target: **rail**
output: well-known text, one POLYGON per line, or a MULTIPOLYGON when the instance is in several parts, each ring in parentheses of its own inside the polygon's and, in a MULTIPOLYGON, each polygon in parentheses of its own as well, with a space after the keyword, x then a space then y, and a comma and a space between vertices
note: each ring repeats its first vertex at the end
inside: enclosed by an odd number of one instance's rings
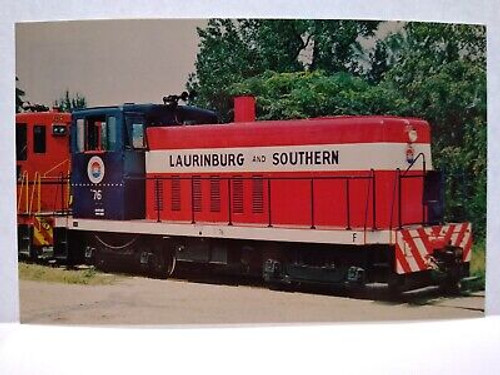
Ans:
POLYGON ((39 172, 38 171, 34 173, 33 185, 29 206, 28 215, 32 215, 33 213, 33 204, 35 196, 35 192, 36 193, 37 199, 37 204, 38 208, 37 213, 40 213, 41 209, 41 177, 39 172))
POLYGON ((24 216, 38 216, 42 215, 55 216, 66 215, 71 213, 71 203, 72 199, 69 173, 65 175, 62 171, 59 176, 42 176, 39 172, 35 172, 33 177, 30 181, 27 171, 24 171, 17 183, 18 191, 17 214, 24 216))
MULTIPOLYGON (((426 215, 425 188, 425 177, 427 174, 425 154, 423 153, 419 153, 409 166, 403 172, 398 168, 396 172, 397 189, 398 211, 398 228, 401 228, 405 225, 414 225, 418 224, 423 225, 427 224, 426 215), (421 177, 422 181, 422 199, 421 203, 422 211, 421 220, 416 222, 405 221, 403 217, 404 212, 403 211, 404 206, 403 197, 403 181, 410 179, 416 179, 421 177), (408 174, 420 158, 422 159, 422 172, 418 173, 408 174)), ((391 209, 391 220, 390 229, 392 229, 392 219, 393 209, 391 209)), ((396 199, 394 190, 393 201, 396 199)), ((392 207, 394 207, 393 203, 392 207)))
MULTIPOLYGON (((275 219, 276 200, 275 185, 278 181, 304 181, 309 187, 308 196, 302 196, 303 202, 308 202, 307 207, 309 214, 308 225, 310 229, 316 229, 321 223, 318 219, 317 209, 325 211, 317 197, 319 193, 320 200, 325 197, 324 192, 318 193, 317 187, 320 181, 329 180, 339 181, 345 188, 331 190, 335 201, 345 205, 343 209, 338 205, 333 205, 332 210, 336 210, 336 219, 340 226, 350 231, 353 227, 361 228, 365 231, 376 230, 382 227, 386 228, 389 218, 389 229, 400 228, 405 225, 420 224, 426 224, 426 210, 424 196, 424 183, 422 183, 422 205, 421 220, 415 223, 407 221, 404 208, 405 204, 404 185, 406 180, 420 178, 425 179, 426 169, 425 155, 421 152, 404 171, 397 169, 394 174, 394 183, 392 189, 392 201, 387 201, 391 213, 380 222, 376 210, 380 209, 377 197, 377 173, 372 169, 361 175, 311 176, 290 177, 286 176, 275 177, 263 176, 257 177, 263 180, 263 192, 262 213, 268 217, 264 222, 269 228, 282 223, 275 219), (353 185, 360 180, 369 181, 365 188, 366 196, 360 195, 360 189, 358 184, 353 202, 353 185), (412 170, 416 164, 422 158, 423 168, 421 172, 412 170), (359 212, 353 223, 353 212, 359 212), (358 207, 353 211, 353 204, 358 207)), ((50 210, 44 202, 43 213, 57 216, 71 215, 71 206, 72 200, 70 178, 69 174, 62 173, 58 176, 50 177, 42 177, 39 173, 35 173, 33 180, 29 181, 28 173, 24 172, 18 182, 18 214, 32 215, 41 213, 42 205, 41 199, 43 186, 56 186, 50 210), (31 188, 31 199, 27 199, 31 188), (23 213, 23 204, 27 205, 23 213)), ((211 180, 213 176, 193 176, 184 176, 125 177, 125 181, 136 180, 152 181, 153 197, 153 205, 158 223, 162 221, 164 208, 164 181, 181 181, 188 180, 190 187, 190 220, 193 224, 198 222, 197 215, 200 209, 196 204, 195 193, 199 194, 195 187, 197 181, 211 180)), ((234 225, 234 180, 255 180, 256 176, 218 176, 221 188, 225 186, 226 194, 221 194, 221 198, 226 198, 227 216, 222 216, 229 226, 234 225)))
MULTIPOLYGON (((361 227, 365 230, 377 230, 377 214, 376 175, 373 169, 368 174, 364 175, 359 175, 300 177, 272 177, 258 176, 265 182, 264 186, 267 192, 267 202, 263 202, 263 206, 267 208, 267 226, 271 228, 276 224, 273 215, 273 186, 278 181, 303 181, 309 184, 309 202, 308 206, 309 214, 309 225, 310 229, 317 229, 317 224, 315 211, 316 203, 315 185, 318 181, 333 180, 341 181, 344 185, 345 218, 344 223, 345 230, 351 230, 353 226, 352 219, 352 199, 351 188, 354 181, 364 180, 369 181, 366 191, 364 221, 361 227), (370 216, 370 202, 372 203, 370 216)), ((168 181, 172 184, 173 182, 188 181, 190 186, 190 219, 193 224, 197 223, 195 204, 195 180, 204 181, 209 181, 213 178, 209 176, 156 176, 144 178, 147 181, 152 181, 154 192, 154 200, 153 205, 157 222, 161 222, 161 220, 164 203, 164 191, 163 182, 168 181)), ((234 196, 233 189, 234 180, 244 181, 253 180, 257 177, 228 176, 228 177, 217 176, 221 184, 226 184, 227 194, 227 210, 226 223, 230 226, 234 224, 233 200, 234 196)), ((127 180, 143 180, 143 178, 128 177, 127 180)), ((338 194, 337 190, 334 194, 338 194)))
POLYGON ((29 189, 28 172, 24 170, 19 181, 18 182, 18 195, 17 210, 18 214, 23 213, 27 214, 29 209, 29 189), (24 212, 21 211, 21 207, 23 196, 24 198, 25 208, 24 212))

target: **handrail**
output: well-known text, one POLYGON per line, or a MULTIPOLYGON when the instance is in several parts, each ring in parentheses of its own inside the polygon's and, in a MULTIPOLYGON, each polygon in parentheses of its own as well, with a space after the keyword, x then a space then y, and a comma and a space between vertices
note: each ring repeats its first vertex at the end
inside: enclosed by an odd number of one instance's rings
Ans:
POLYGON ((72 202, 71 185, 71 181, 70 174, 68 171, 67 178, 67 197, 66 201, 67 207, 68 211, 70 207, 72 202))
POLYGON ((398 169, 397 167, 396 172, 394 179, 393 192, 393 198, 391 206, 390 216, 389 229, 392 229, 394 213, 394 209, 396 197, 396 191, 398 191, 399 184, 400 178, 400 174, 401 172, 399 168, 398 169))
MULTIPOLYGON (((425 179, 427 173, 426 168, 426 163, 425 154, 421 152, 417 156, 407 168, 404 172, 401 173, 398 168, 397 178, 398 186, 398 225, 400 229, 403 226, 402 211, 403 204, 402 199, 403 199, 402 194, 402 180, 405 178, 420 177, 425 179), (416 163, 421 156, 423 160, 423 174, 418 176, 412 175, 408 176, 406 175, 416 163)), ((425 190, 425 186, 423 186, 422 191, 422 219, 421 224, 425 224, 425 207, 424 200, 425 190)), ((392 223, 392 216, 391 221, 392 223)), ((395 199, 395 197, 392 198, 395 199)))
MULTIPOLYGON (((343 180, 346 184, 346 229, 351 230, 350 189, 349 181, 354 180, 369 180, 365 210, 365 217, 364 230, 368 230, 368 217, 370 198, 376 199, 375 184, 375 171, 371 169, 369 175, 320 176, 310 177, 311 176, 297 177, 263 177, 267 182, 267 205, 268 227, 273 227, 271 196, 271 186, 273 181, 284 181, 289 180, 309 182, 310 186, 310 214, 311 218, 310 229, 316 229, 314 203, 315 205, 314 194, 315 187, 314 180, 343 180)), ((160 176, 156 175, 152 177, 125 177, 125 180, 141 180, 152 181, 154 192, 154 204, 157 222, 161 222, 160 213, 163 209, 163 200, 159 195, 164 193, 160 182, 164 180, 171 181, 175 180, 186 181, 190 184, 190 190, 191 194, 190 201, 190 222, 196 224, 196 217, 194 207, 194 176, 160 176)), ((227 217, 228 225, 233 225, 232 208, 232 183, 234 180, 232 176, 223 177, 221 176, 219 181, 227 181, 228 201, 228 210, 227 217)), ((376 230, 376 213, 373 211, 373 222, 372 229, 376 230)), ((201 180, 210 180, 212 177, 198 176, 197 178, 201 180)), ((239 177, 243 180, 253 180, 253 177, 239 177)), ((373 210, 376 210, 376 202, 372 202, 373 210)))
POLYGON ((23 196, 23 188, 25 188, 26 194, 25 192, 26 197, 25 202, 26 206, 25 213, 29 212, 28 211, 28 201, 29 191, 28 193, 29 188, 28 173, 27 171, 23 171, 21 178, 20 184, 18 201, 17 205, 17 209, 18 213, 20 212, 21 204, 23 196))
POLYGON ((51 213, 47 209, 53 205, 52 209, 52 214, 64 214, 70 212, 70 208, 72 201, 70 173, 65 175, 62 171, 59 176, 43 176, 40 172, 36 171, 32 179, 29 179, 28 171, 23 171, 21 176, 17 181, 17 214, 30 216, 39 214, 44 210, 46 215, 51 213), (43 195, 53 197, 53 202, 43 201, 43 195), (55 187, 55 194, 50 193, 45 190, 52 192, 51 187, 55 187), (41 205, 46 203, 49 205, 45 207, 41 205), (47 189, 42 188, 47 184, 47 189))
POLYGON ((41 178, 40 173, 36 170, 33 181, 33 186, 31 196, 28 213, 30 216, 33 212, 33 203, 35 196, 35 192, 37 189, 37 197, 38 209, 37 213, 40 213, 41 209, 41 178))
POLYGON ((425 154, 421 152, 417 156, 407 168, 403 173, 403 175, 404 177, 409 170, 410 170, 420 157, 424 158, 423 159, 423 168, 424 174, 426 171, 426 163, 425 154))
POLYGON ((57 164, 51 168, 43 174, 43 177, 47 177, 48 174, 61 166, 69 162, 69 159, 64 159, 63 161, 57 164))
POLYGON ((372 212, 373 218, 372 229, 373 231, 376 227, 375 222, 375 201, 376 197, 375 186, 375 173, 374 169, 370 169, 370 179, 371 183, 369 183, 367 190, 367 195, 365 207, 365 215, 364 226, 363 228, 366 233, 368 226, 368 214, 369 210, 370 192, 372 193, 372 197, 373 201, 372 203, 373 207, 373 214, 372 212))
MULTIPOLYGON (((55 213, 57 210, 56 211, 58 197, 59 189, 60 184, 61 186, 61 200, 63 201, 64 199, 62 187, 63 186, 62 175, 62 171, 60 174, 60 183, 56 185, 56 190, 54 196, 53 212, 55 213)), ((63 206, 62 205, 61 210, 63 210, 63 206)))

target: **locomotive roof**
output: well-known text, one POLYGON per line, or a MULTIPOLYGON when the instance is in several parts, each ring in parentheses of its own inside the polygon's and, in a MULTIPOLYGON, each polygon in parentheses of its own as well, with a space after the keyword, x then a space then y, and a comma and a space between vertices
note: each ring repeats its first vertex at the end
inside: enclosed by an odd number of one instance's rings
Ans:
POLYGON ((30 118, 47 119, 58 118, 56 119, 68 118, 70 117, 70 113, 65 112, 49 111, 45 111, 41 112, 26 112, 16 113, 16 120, 22 120, 30 118))
POLYGON ((424 120, 413 118, 405 118, 390 116, 343 116, 338 117, 275 121, 264 121, 192 126, 188 127, 161 127, 148 130, 149 138, 149 145, 152 150, 167 148, 174 149, 224 147, 250 147, 264 144, 271 145, 288 145, 342 143, 393 142, 407 142, 409 126, 418 132, 418 143, 430 143, 430 131, 429 124, 424 120))
POLYGON ((96 116, 115 111, 127 113, 140 113, 144 115, 148 121, 150 126, 172 124, 210 124, 217 123, 217 115, 212 111, 190 106, 176 106, 150 103, 144 104, 126 103, 122 105, 95 107, 76 110, 72 113, 75 117, 96 116))

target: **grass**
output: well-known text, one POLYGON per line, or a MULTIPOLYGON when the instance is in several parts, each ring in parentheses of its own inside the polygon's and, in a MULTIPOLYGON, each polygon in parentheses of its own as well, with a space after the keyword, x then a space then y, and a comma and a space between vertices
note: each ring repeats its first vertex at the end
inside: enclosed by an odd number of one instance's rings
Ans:
POLYGON ((470 266, 470 275, 479 278, 474 281, 470 288, 476 290, 484 290, 485 285, 486 251, 485 240, 483 239, 474 244, 472 250, 472 256, 470 266))
POLYGON ((101 273, 92 268, 81 270, 69 270, 62 268, 58 268, 34 264, 29 264, 20 262, 18 266, 19 276, 20 280, 42 281, 46 282, 70 284, 85 285, 109 285, 119 281, 122 277, 116 275, 101 273))

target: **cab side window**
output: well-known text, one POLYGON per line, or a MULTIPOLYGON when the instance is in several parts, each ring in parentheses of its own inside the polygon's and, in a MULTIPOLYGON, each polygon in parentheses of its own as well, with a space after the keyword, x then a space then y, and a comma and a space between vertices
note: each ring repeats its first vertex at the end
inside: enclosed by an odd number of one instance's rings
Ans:
POLYGON ((23 123, 17 123, 16 126, 16 159, 19 161, 23 161, 27 160, 27 124, 23 123))
POLYGON ((103 116, 88 117, 76 120, 76 152, 95 151, 116 151, 117 147, 117 124, 116 117, 112 116, 103 116))
POLYGON ((46 151, 46 127, 43 125, 35 125, 33 129, 33 152, 36 153, 45 153, 46 151))
POLYGON ((76 151, 79 152, 84 152, 85 150, 85 120, 83 119, 77 119, 76 126, 76 151))
POLYGON ((141 123, 133 123, 132 126, 132 144, 133 148, 138 149, 140 149, 145 148, 144 129, 144 125, 141 123))
POLYGON ((106 136, 107 141, 106 148, 104 149, 111 151, 117 151, 117 124, 116 117, 112 116, 108 116, 107 119, 107 138, 106 136))
POLYGON ((127 133, 124 138, 125 144, 127 148, 132 148, 138 150, 147 148, 147 141, 145 131, 146 125, 145 127, 146 122, 143 116, 133 113, 135 114, 128 114, 126 118, 126 125, 127 133))

